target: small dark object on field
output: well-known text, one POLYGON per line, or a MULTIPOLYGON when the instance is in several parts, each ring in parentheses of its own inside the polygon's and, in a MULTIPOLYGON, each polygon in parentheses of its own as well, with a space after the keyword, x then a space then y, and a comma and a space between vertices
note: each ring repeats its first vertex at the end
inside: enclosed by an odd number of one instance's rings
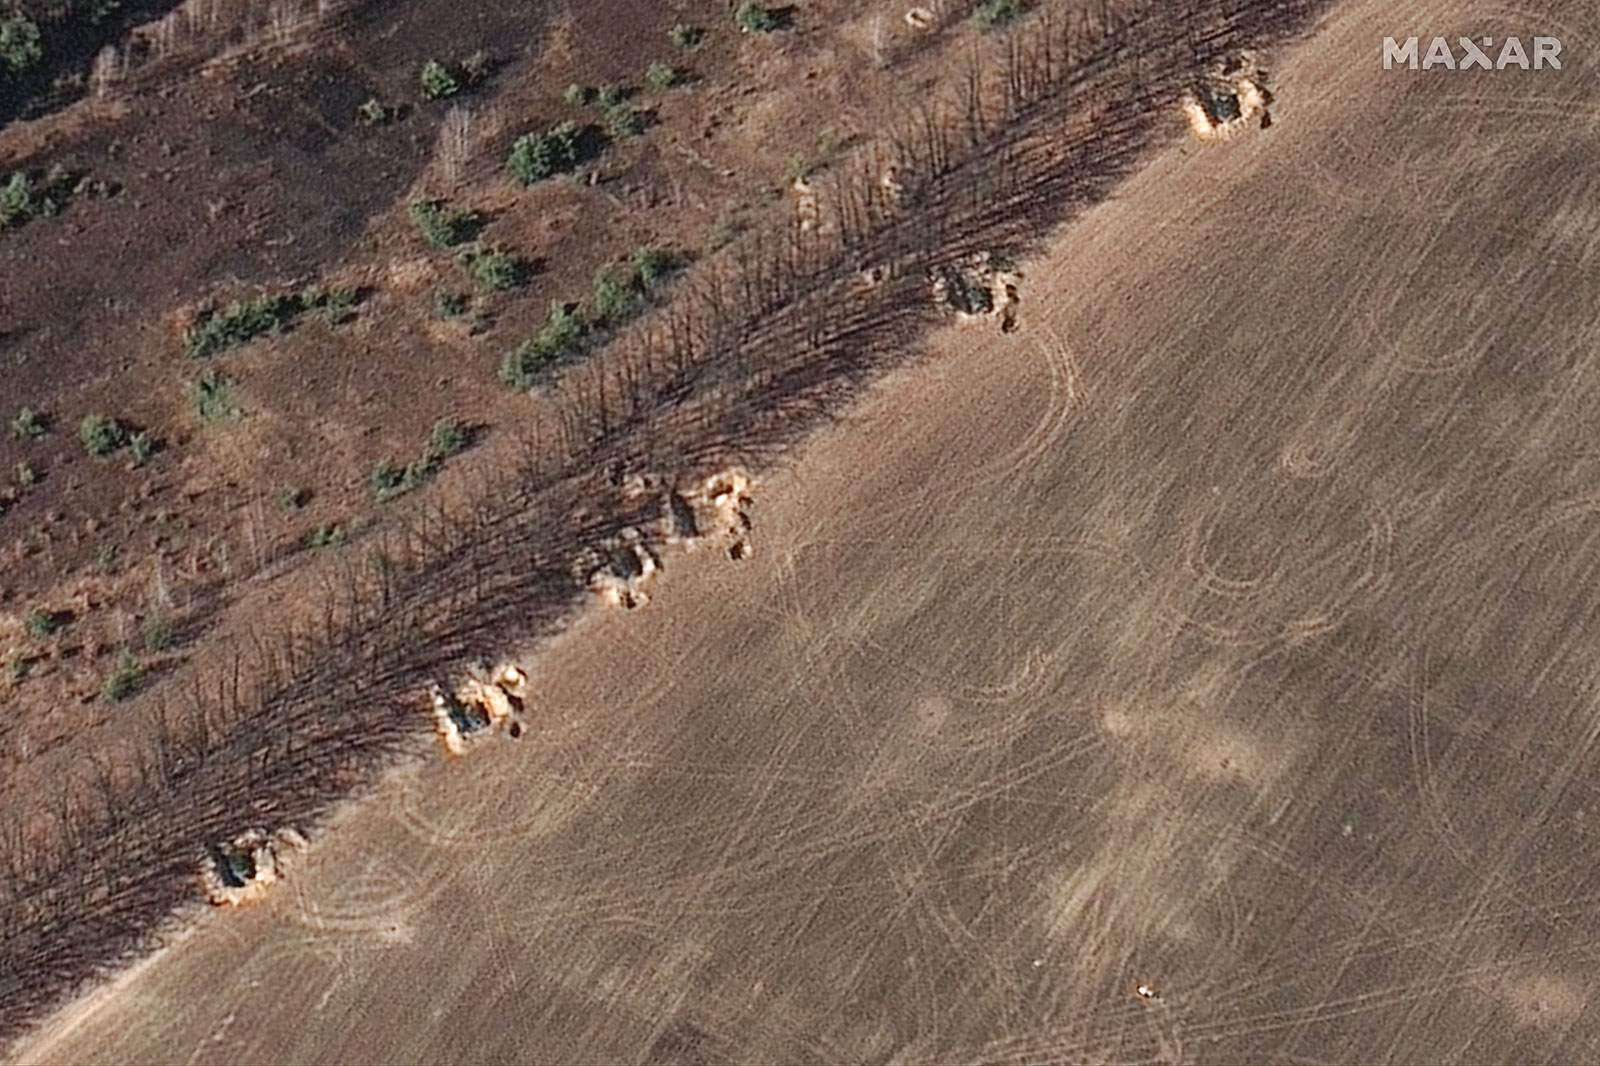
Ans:
POLYGON ((1272 117, 1270 111, 1263 111, 1260 122, 1259 128, 1263 130, 1270 128, 1272 124, 1272 117))
POLYGON ((257 868, 253 852, 247 849, 228 846, 213 846, 210 850, 214 861, 218 878, 228 888, 237 889, 245 887, 256 876, 257 868))

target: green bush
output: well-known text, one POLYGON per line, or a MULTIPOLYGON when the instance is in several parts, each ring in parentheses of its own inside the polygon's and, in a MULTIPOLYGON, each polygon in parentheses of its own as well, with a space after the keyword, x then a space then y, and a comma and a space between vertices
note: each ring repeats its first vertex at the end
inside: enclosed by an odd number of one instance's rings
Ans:
POLYGON ((95 457, 103 457, 111 454, 128 444, 128 431, 120 421, 104 415, 92 414, 85 417, 80 423, 78 429, 78 436, 80 443, 88 454, 95 457))
POLYGON ((988 32, 1013 20, 1023 12, 1022 0, 983 0, 973 12, 972 19, 975 25, 984 32, 988 32))
POLYGON ((618 323, 631 315, 635 308, 635 294, 613 276, 609 269, 603 267, 594 278, 592 302, 596 323, 602 325, 618 323))
POLYGON ((455 419, 447 417, 437 420, 431 428, 428 443, 423 457, 431 463, 438 464, 460 453, 469 443, 469 432, 464 424, 455 419))
POLYGON ((615 108, 623 102, 624 96, 622 89, 613 84, 606 84, 601 86, 596 90, 595 101, 601 109, 615 108))
POLYGON ((142 674, 143 670, 138 658, 131 651, 124 649, 119 653, 112 671, 101 686, 100 695, 105 702, 120 702, 133 693, 142 674))
POLYGON ((660 61, 651 62, 646 71, 645 78, 647 84, 654 90, 660 92, 668 90, 677 84, 680 76, 678 71, 670 65, 660 61))
POLYGON ((689 50, 698 46, 702 41, 704 34, 703 29, 678 22, 668 31, 669 39, 673 45, 684 50, 689 50))
POLYGON ((374 495, 380 500, 385 499, 397 492, 404 481, 405 471, 386 459, 375 465, 369 476, 369 482, 374 495))
POLYGON ((145 651, 155 653, 166 650, 172 645, 175 638, 175 631, 171 622, 164 618, 159 617, 148 620, 141 631, 141 645, 145 651))
POLYGON ((337 523, 326 523, 312 529, 306 534, 305 541, 306 545, 315 550, 333 549, 341 546, 347 541, 347 535, 343 526, 337 523))
POLYGON ((35 212, 32 183, 25 173, 17 172, 11 175, 4 185, 0 185, 0 229, 16 225, 32 217, 35 212))
POLYGON ((576 122, 566 121, 541 134, 524 134, 514 141, 506 162, 506 168, 515 181, 525 186, 576 166, 579 160, 579 145, 580 129, 576 122))
POLYGON ((48 419, 43 415, 24 406, 10 422, 11 435, 17 439, 32 440, 42 437, 48 430, 48 419))
POLYGON ((430 59, 422 67, 419 76, 419 82, 423 99, 431 101, 446 98, 457 94, 461 88, 460 82, 452 71, 438 60, 430 59))
POLYGON ((439 292, 435 294, 433 311, 435 318, 442 320, 449 320, 459 317, 467 311, 469 303, 468 297, 464 294, 452 292, 439 292))
POLYGON ((27 614, 25 621, 25 628, 29 636, 37 640, 48 639, 65 626, 67 618, 62 614, 50 610, 44 607, 36 607, 27 614))
POLYGON ((0 19, 0 67, 5 67, 13 76, 22 74, 37 65, 43 57, 38 26, 19 12, 0 19))
POLYGON ((188 391, 190 402, 200 420, 208 424, 236 420, 243 414, 234 399, 238 384, 235 379, 214 369, 190 384, 188 391))
POLYGON ((478 211, 468 210, 447 213, 441 200, 419 199, 408 204, 408 213, 414 226, 427 244, 439 248, 449 248, 474 238, 484 225, 484 218, 478 211))
POLYGON ((53 215, 61 210, 75 183, 71 175, 62 167, 54 166, 42 179, 36 181, 23 171, 13 172, 0 187, 0 230, 17 227, 33 218, 53 215))
POLYGON ((290 487, 280 491, 276 498, 278 507, 285 511, 298 511, 308 505, 312 497, 310 490, 300 487, 290 487))
POLYGON ((490 58, 486 52, 479 50, 469 55, 460 65, 460 71, 462 79, 468 87, 480 85, 488 75, 491 65, 490 58))
POLYGON ((357 109, 358 115, 362 122, 370 126, 379 126, 387 124, 393 117, 392 111, 387 107, 375 96, 369 96, 357 109))
POLYGON ((400 469, 386 459, 373 468, 370 480, 375 497, 381 502, 415 490, 436 475, 446 461, 464 450, 470 439, 466 426, 457 420, 448 417, 437 420, 432 427, 422 456, 400 469))
POLYGON ((133 468, 139 468, 145 465, 154 454, 160 444, 150 432, 138 432, 131 435, 128 440, 128 444, 130 463, 133 468))
POLYGON ((642 113, 626 105, 618 105, 607 110, 605 114, 607 130, 611 137, 618 140, 626 139, 637 135, 642 132, 645 126, 645 120, 642 113))
POLYGON ((301 296, 304 307, 318 309, 330 325, 337 325, 347 320, 360 298, 359 290, 351 286, 335 286, 326 289, 308 288, 301 296))
POLYGON ((486 249, 470 255, 467 260, 468 271, 479 284, 492 291, 507 291, 517 286, 521 279, 521 270, 516 260, 500 251, 486 249))
POLYGON ((590 89, 578 83, 572 83, 567 86, 562 95, 563 101, 568 105, 574 107, 583 107, 589 102, 591 93, 590 89))
POLYGON ((551 372, 563 362, 581 354, 588 341, 589 325, 575 307, 554 300, 550 305, 546 322, 539 334, 506 353, 499 369, 500 380, 509 387, 522 391, 532 388, 545 380, 551 372))
POLYGON ((672 254, 655 245, 647 244, 636 249, 629 260, 637 284, 641 290, 647 293, 655 287, 675 266, 672 254))
POLYGON ((779 28, 779 20, 772 11, 753 0, 745 0, 735 12, 735 21, 742 32, 771 32, 779 28))
POLYGON ((244 345, 262 335, 281 332, 306 308, 300 294, 265 294, 254 299, 233 302, 220 309, 202 309, 186 332, 183 341, 186 352, 191 358, 203 358, 230 348, 244 345))

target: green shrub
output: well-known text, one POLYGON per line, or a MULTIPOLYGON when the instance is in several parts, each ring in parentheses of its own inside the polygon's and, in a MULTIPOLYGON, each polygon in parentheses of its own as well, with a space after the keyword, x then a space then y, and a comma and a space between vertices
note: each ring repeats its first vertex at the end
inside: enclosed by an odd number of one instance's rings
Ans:
POLYGON ((281 490, 278 494, 276 500, 278 507, 285 511, 298 511, 308 505, 312 497, 310 490, 300 487, 292 487, 281 490))
POLYGON ((32 183, 24 172, 16 172, 11 175, 4 185, 0 185, 0 229, 13 226, 32 217, 34 208, 32 183))
POLYGON ((314 528, 307 533, 305 539, 306 545, 315 550, 323 550, 336 548, 342 546, 347 541, 347 535, 342 525, 335 523, 327 523, 314 528))
POLYGON ((386 459, 375 465, 369 477, 369 482, 374 495, 381 500, 394 495, 400 488, 405 478, 405 471, 386 459))
POLYGON ((25 656, 19 655, 12 659, 10 666, 10 674, 14 683, 20 683, 27 678, 32 668, 33 660, 25 656))
POLYGON ((175 630, 171 622, 164 618, 156 617, 146 622, 141 633, 141 645, 146 652, 158 653, 171 647, 175 638, 175 630))
POLYGON ((302 295, 302 302, 307 309, 314 308, 320 311, 327 322, 331 325, 337 325, 347 320, 360 299, 359 289, 351 286, 335 286, 325 289, 307 289, 302 295))
POLYGON ((500 251, 486 249, 470 255, 467 260, 468 271, 479 284, 492 291, 507 291, 517 286, 521 279, 521 270, 518 263, 511 257, 500 251))
POLYGON ((160 442, 149 432, 141 431, 131 435, 128 440, 130 464, 133 468, 139 468, 144 466, 154 454, 160 442))
POLYGON ((609 269, 603 267, 595 276, 592 297, 592 306, 597 324, 614 324, 628 318, 635 309, 635 294, 613 276, 609 269))
POLYGON ((233 302, 220 309, 202 309, 184 336, 184 347, 190 358, 203 358, 230 348, 244 345, 265 334, 282 332, 306 307, 301 294, 266 294, 252 299, 233 302))
POLYGON ((120 702, 133 693, 142 674, 143 670, 138 658, 130 650, 124 649, 119 653, 112 671, 101 686, 100 695, 105 702, 120 702))
POLYGON ((972 13, 972 21, 982 32, 988 32, 1013 20, 1023 12, 1023 3, 1019 0, 983 0, 972 13))
POLYGON ((24 486, 31 486, 36 484, 42 479, 43 475, 41 471, 27 462, 18 463, 15 471, 18 482, 24 486))
POLYGON ((507 171, 520 184, 525 186, 576 166, 579 160, 579 145, 580 129, 576 122, 566 121, 541 134, 524 134, 514 141, 506 162, 507 171))
POLYGON ((42 437, 48 430, 48 419, 43 415, 24 406, 10 422, 11 435, 17 439, 32 440, 42 437))
POLYGON ((670 65, 660 61, 651 62, 646 71, 645 78, 647 84, 654 90, 660 92, 668 90, 677 84, 680 76, 678 71, 670 65))
POLYGON ((541 383, 561 363, 582 353, 588 341, 589 325, 574 306, 554 300, 550 305, 545 325, 535 337, 519 345, 504 356, 499 371, 500 380, 509 387, 524 391, 541 383))
POLYGON ((104 573, 110 573, 114 571, 118 556, 118 549, 115 544, 105 543, 97 547, 95 557, 95 565, 98 570, 104 573))
POLYGON ((745 0, 735 12, 735 21, 742 32, 771 32, 779 28, 779 20, 771 10, 753 0, 745 0))
POLYGON ((466 85, 470 87, 480 85, 488 75, 491 65, 490 59, 486 52, 480 50, 474 52, 461 62, 460 67, 461 76, 466 85))
POLYGON ((589 102, 591 93, 590 89, 578 83, 572 83, 567 86, 563 93, 562 98, 567 105, 574 107, 583 107, 589 102))
POLYGON ((372 470, 371 483, 375 497, 381 502, 412 491, 429 481, 442 467, 445 462, 465 449, 469 441, 469 433, 465 425, 455 419, 446 417, 436 421, 432 427, 422 456, 400 469, 386 459, 372 470))
POLYGON ((420 199, 411 202, 408 206, 408 213, 414 226, 427 244, 439 248, 449 248, 474 238, 484 225, 483 215, 470 209, 446 214, 442 200, 420 199))
POLYGON ((641 290, 647 293, 655 287, 675 266, 672 254, 654 244, 646 244, 636 249, 629 260, 637 284, 641 290))
POLYGON ((88 454, 95 457, 103 457, 111 454, 128 444, 128 431, 121 422, 113 418, 98 414, 85 415, 78 428, 78 436, 80 443, 88 454))
POLYGON ((574 306, 558 301, 552 301, 547 314, 547 319, 536 339, 539 344, 565 354, 575 354, 582 349, 588 334, 588 325, 574 306))
POLYGON ((600 108, 605 109, 615 108, 623 102, 624 94, 621 88, 613 84, 604 84, 597 89, 595 95, 595 101, 600 108))
POLYGON ((25 629, 29 636, 37 640, 47 639, 56 633, 66 625, 67 619, 65 615, 42 607, 36 607, 27 614, 25 621, 25 629))
POLYGON ((468 299, 466 295, 459 293, 441 291, 435 294, 433 310, 434 317, 441 320, 448 320, 456 318, 465 313, 468 307, 468 299))
POLYGON ((422 67, 419 76, 422 98, 430 101, 446 98, 456 94, 461 90, 461 85, 455 74, 445 65, 431 58, 422 67))
POLYGON ((555 354, 539 347, 535 341, 527 340, 507 352, 502 359, 498 373, 499 380, 510 388, 520 391, 527 391, 542 381, 546 373, 554 366, 555 354))
POLYGON ((357 109, 358 116, 362 122, 370 126, 379 126, 387 124, 394 117, 392 111, 387 107, 375 96, 369 96, 357 109))
POLYGON ((469 443, 469 432, 464 424, 455 419, 447 417, 437 420, 431 428, 428 443, 423 457, 431 463, 438 464, 460 453, 469 443))
POLYGON ((642 132, 645 126, 645 120, 642 113, 626 105, 619 105, 606 111, 605 115, 608 133, 615 139, 620 140, 635 136, 642 132))
POLYGON ((54 166, 37 182, 24 171, 13 172, 0 187, 0 230, 17 227, 33 218, 52 215, 60 211, 76 183, 70 173, 60 166, 54 166))
POLYGON ((191 384, 188 390, 190 403, 201 421, 208 424, 236 420, 242 415, 242 411, 235 402, 234 398, 238 383, 235 379, 213 369, 191 384))
POLYGON ((703 39, 704 31, 700 28, 681 23, 677 23, 668 32, 669 39, 674 46, 684 50, 689 50, 698 46, 703 39))
POLYGON ((0 19, 0 67, 5 67, 13 76, 22 74, 37 65, 43 57, 39 30, 36 24, 20 13, 15 13, 0 19))

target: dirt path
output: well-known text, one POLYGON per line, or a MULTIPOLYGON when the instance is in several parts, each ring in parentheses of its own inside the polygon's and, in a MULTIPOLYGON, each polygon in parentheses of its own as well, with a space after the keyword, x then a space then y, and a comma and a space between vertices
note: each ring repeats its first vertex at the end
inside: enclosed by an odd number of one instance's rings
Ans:
POLYGON ((1590 99, 1600 19, 1576 5, 1537 4, 1511 24, 1488 4, 1355 2, 1281 68, 1273 129, 1222 145, 1174 148, 1025 268, 1021 330, 942 333, 929 362, 894 376, 756 495, 754 559, 741 565, 706 553, 672 561, 643 611, 595 613, 530 659, 530 731, 521 739, 395 777, 379 800, 350 811, 261 906, 211 915, 180 944, 62 1015, 21 1052, 22 1061, 1529 1061, 1581 1061, 1599 1054, 1600 894, 1595 883, 1596 575, 1600 459, 1586 442, 1599 392, 1592 165, 1600 134, 1590 99), (1381 74, 1380 42, 1400 24, 1425 34, 1559 34, 1571 59, 1559 76, 1381 74))

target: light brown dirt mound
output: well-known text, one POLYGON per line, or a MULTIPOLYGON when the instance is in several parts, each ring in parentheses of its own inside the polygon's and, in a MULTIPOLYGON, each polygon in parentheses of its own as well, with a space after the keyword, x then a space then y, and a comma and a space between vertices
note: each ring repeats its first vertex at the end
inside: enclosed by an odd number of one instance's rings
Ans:
POLYGON ((519 717, 525 706, 527 695, 527 675, 520 667, 505 663, 486 675, 471 670, 448 688, 436 683, 431 690, 433 720, 442 745, 451 755, 462 755, 477 740, 494 735, 503 729, 515 739, 523 733, 519 717))

